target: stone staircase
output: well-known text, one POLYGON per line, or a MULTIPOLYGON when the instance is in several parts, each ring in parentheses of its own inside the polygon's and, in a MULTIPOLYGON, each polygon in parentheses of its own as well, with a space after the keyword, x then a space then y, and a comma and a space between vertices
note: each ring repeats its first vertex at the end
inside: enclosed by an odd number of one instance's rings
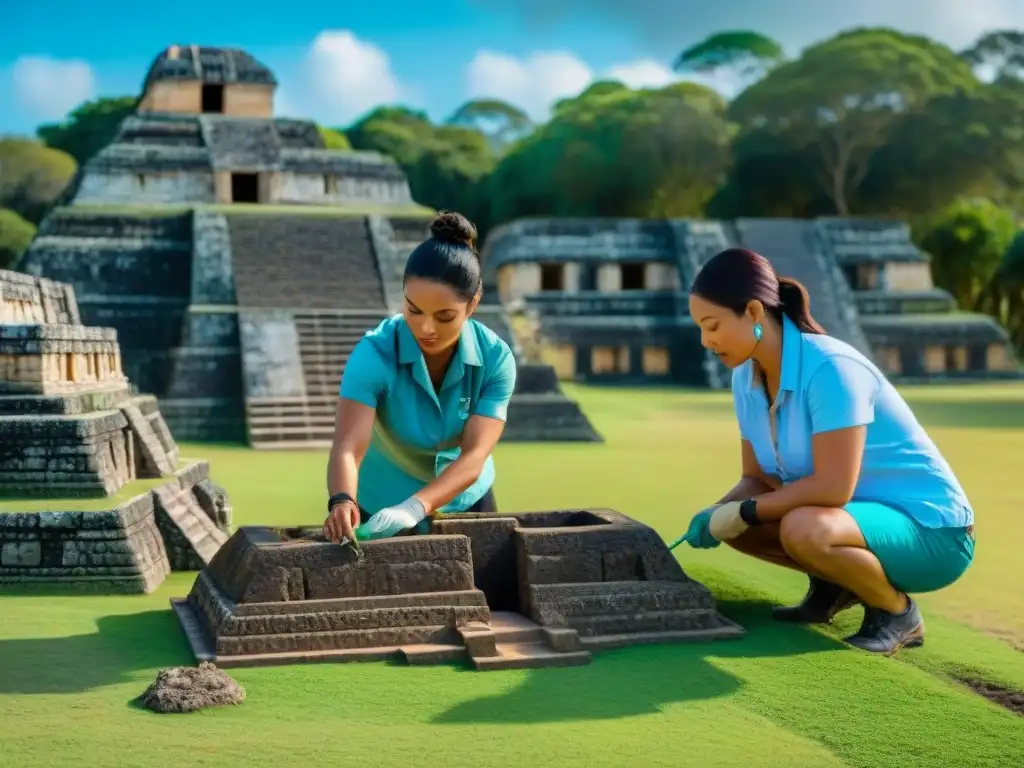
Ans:
POLYGON ((795 278, 805 286, 811 298, 811 313, 830 335, 852 345, 870 358, 872 351, 860 326, 852 296, 842 273, 825 252, 814 222, 794 219, 739 219, 736 224, 740 239, 744 246, 765 256, 772 262, 779 276, 795 278))
POLYGON ((253 333, 250 350, 243 337, 243 361, 247 385, 245 410, 250 444, 255 448, 329 448, 333 434, 339 383, 347 359, 358 340, 387 316, 384 286, 367 218, 302 215, 260 215, 235 214, 228 217, 237 304, 242 314, 254 317, 266 309, 267 334, 253 333), (257 369, 263 365, 288 368, 269 373, 257 369), (265 386, 249 388, 251 381, 270 382, 265 386), (259 349, 276 343, 289 349, 259 349))
MULTIPOLYGON (((671 224, 676 243, 677 259, 682 287, 687 293, 700 270, 714 255, 731 246, 730 235, 723 223, 714 221, 673 220, 671 224)), ((726 389, 731 387, 731 372, 710 350, 704 350, 703 368, 707 379, 708 386, 712 389, 726 389)))
POLYGON ((365 217, 334 217, 314 215, 228 214, 228 220, 237 302, 240 307, 252 307, 302 309, 366 309, 381 310, 386 306, 381 277, 372 246, 365 217))
POLYGON ((292 316, 298 340, 298 349, 305 391, 302 395, 266 397, 246 397, 246 409, 251 447, 266 449, 329 448, 332 441, 340 382, 347 359, 362 336, 385 319, 387 313, 383 309, 346 311, 318 310, 295 311, 292 316))

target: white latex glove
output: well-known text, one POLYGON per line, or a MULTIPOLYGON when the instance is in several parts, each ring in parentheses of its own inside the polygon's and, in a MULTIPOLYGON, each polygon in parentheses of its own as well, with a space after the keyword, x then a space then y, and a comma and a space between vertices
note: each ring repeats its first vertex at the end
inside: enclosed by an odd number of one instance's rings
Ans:
POLYGON ((709 523, 709 531, 712 536, 719 541, 727 541, 740 535, 750 527, 740 518, 740 502, 728 502, 717 507, 712 514, 709 523))
POLYGON ((411 497, 398 505, 382 509, 372 515, 368 521, 356 530, 356 537, 361 540, 391 537, 403 531, 414 527, 426 517, 426 511, 424 505, 416 497, 411 497))

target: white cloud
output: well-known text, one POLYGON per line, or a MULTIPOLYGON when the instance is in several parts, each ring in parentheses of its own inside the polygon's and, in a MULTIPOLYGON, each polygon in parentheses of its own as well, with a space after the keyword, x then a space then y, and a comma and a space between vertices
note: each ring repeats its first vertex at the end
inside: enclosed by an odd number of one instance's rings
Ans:
POLYGON ((688 80, 700 83, 718 91, 729 98, 740 89, 741 81, 725 72, 710 76, 676 73, 669 67, 653 59, 644 59, 616 64, 598 73, 570 52, 549 52, 533 53, 523 58, 490 51, 479 51, 467 67, 468 98, 492 98, 504 100, 523 109, 536 120, 545 120, 553 103, 559 99, 576 96, 595 80, 616 80, 632 88, 660 88, 679 81, 688 80))
POLYGON ((594 72, 577 57, 567 52, 536 52, 523 59, 496 52, 483 50, 477 53, 467 68, 467 88, 469 98, 494 98, 504 100, 519 107, 536 119, 543 119, 552 103, 560 99, 576 95, 594 79, 594 72))
POLYGON ((631 88, 655 88, 664 87, 680 79, 678 75, 665 65, 652 59, 647 59, 615 65, 608 69, 608 77, 621 82, 631 88))
POLYGON ((316 116, 323 122, 334 125, 347 123, 376 106, 401 100, 406 94, 391 68, 389 55, 375 44, 359 39, 349 30, 328 30, 320 33, 311 44, 307 57, 308 74, 316 116))
POLYGON ((95 96, 96 87, 95 78, 91 65, 81 60, 59 60, 44 56, 21 56, 13 65, 12 76, 15 98, 36 118, 43 120, 59 120, 80 103, 95 96))

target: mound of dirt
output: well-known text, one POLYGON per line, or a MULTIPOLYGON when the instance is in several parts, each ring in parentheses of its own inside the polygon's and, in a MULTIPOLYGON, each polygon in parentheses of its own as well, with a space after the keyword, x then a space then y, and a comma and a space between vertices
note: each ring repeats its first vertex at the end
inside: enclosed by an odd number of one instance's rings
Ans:
POLYGON ((174 667, 161 670, 154 681, 138 700, 147 708, 160 713, 183 713, 211 707, 239 704, 245 699, 245 691, 238 683, 210 662, 202 662, 196 667, 174 667))

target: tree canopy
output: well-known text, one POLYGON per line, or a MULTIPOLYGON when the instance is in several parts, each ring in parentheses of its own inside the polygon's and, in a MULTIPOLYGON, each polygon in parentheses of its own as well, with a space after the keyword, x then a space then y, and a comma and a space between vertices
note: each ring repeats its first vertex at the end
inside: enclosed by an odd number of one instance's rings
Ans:
POLYGON ((19 257, 26 251, 36 232, 36 227, 11 210, 0 208, 0 269, 10 268, 19 257))
POLYGON ((121 122, 135 110, 136 98, 124 96, 113 98, 100 98, 86 102, 70 112, 62 123, 41 125, 37 130, 37 135, 47 146, 61 150, 72 156, 79 165, 83 165, 92 157, 112 141, 121 122))
POLYGON ((788 140, 795 148, 812 150, 813 165, 821 187, 841 216, 851 213, 849 198, 863 180, 873 153, 885 143, 887 132, 899 117, 921 106, 934 96, 971 90, 978 84, 968 63, 946 47, 922 37, 907 35, 888 29, 851 30, 806 50, 797 60, 783 64, 738 96, 731 106, 731 116, 744 125, 772 131, 788 140))

